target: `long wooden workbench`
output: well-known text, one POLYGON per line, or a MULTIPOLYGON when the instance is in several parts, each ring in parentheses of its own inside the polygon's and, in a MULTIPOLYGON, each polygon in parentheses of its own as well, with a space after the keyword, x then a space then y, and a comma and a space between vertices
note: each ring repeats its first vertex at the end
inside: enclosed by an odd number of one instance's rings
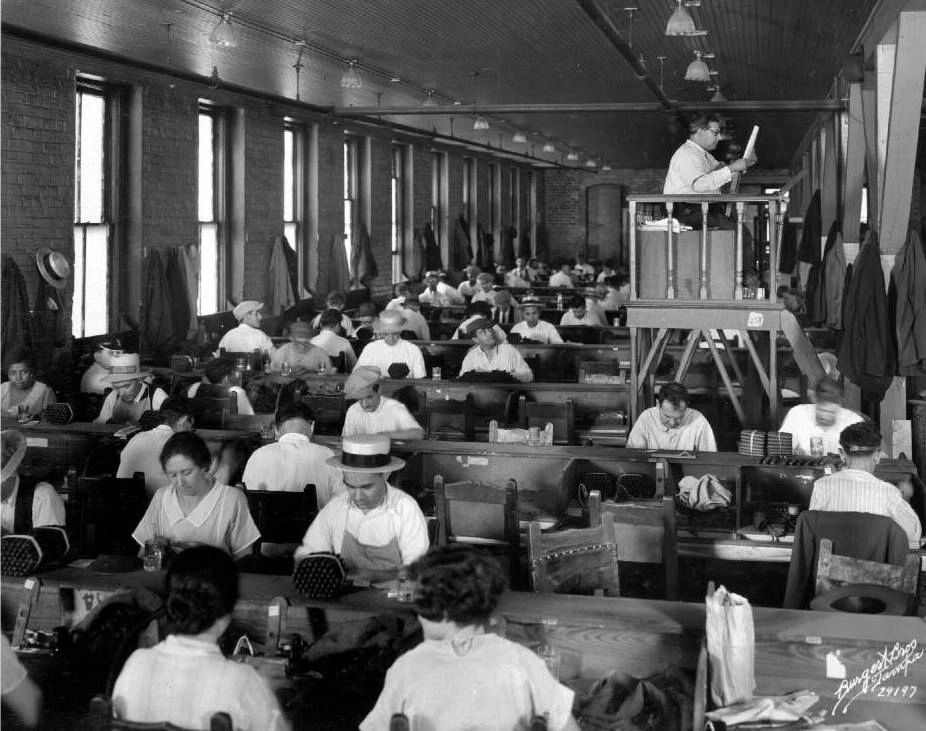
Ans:
MULTIPOLYGON (((885 728, 903 731, 922 727, 926 714, 926 623, 920 618, 874 616, 773 609, 754 607, 757 695, 777 694, 807 688, 819 694, 817 709, 837 710, 832 720, 846 722, 876 718, 885 728)), ((694 668, 705 629, 704 604, 506 592, 497 611, 496 630, 527 646, 538 646, 543 635, 561 650, 563 658, 562 679, 599 679, 615 669, 640 677, 671 667, 694 668), (544 628, 543 620, 556 618, 555 629, 544 628)), ((411 612, 409 605, 399 604, 377 589, 356 590, 332 601, 311 600, 295 594, 289 578, 243 574, 234 625, 259 642, 268 634, 268 623, 278 616, 280 636, 298 633, 310 642, 314 639, 312 611, 323 610, 329 628, 356 617, 411 612)), ((41 588, 30 618, 31 629, 50 630, 61 621, 60 591, 70 587, 108 592, 124 586, 144 586, 157 590, 163 582, 163 573, 96 574, 84 569, 67 568, 40 575, 41 588)), ((24 579, 2 578, 3 628, 10 632, 23 591, 24 579)))

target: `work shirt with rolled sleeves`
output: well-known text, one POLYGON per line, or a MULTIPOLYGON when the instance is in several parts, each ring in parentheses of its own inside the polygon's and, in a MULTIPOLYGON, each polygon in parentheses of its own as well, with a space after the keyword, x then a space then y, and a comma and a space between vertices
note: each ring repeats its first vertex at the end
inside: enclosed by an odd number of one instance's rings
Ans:
POLYGON ((530 382, 534 380, 534 375, 517 348, 508 343, 499 343, 486 353, 481 346, 477 345, 470 349, 464 358, 460 371, 460 375, 470 371, 483 372, 504 371, 509 373, 520 382, 530 382))

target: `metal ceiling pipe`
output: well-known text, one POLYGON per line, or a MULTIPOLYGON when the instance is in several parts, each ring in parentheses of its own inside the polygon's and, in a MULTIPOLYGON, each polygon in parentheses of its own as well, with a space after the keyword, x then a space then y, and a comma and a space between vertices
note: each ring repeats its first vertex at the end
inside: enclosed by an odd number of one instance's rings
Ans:
POLYGON ((634 51, 595 0, 577 0, 578 4, 582 9, 598 27, 609 41, 625 60, 639 80, 645 84, 656 98, 664 111, 675 111, 675 106, 638 60, 634 51))
MULTIPOLYGON (((362 116, 473 115, 497 115, 551 113, 614 113, 637 112, 660 113, 666 110, 657 102, 604 102, 600 103, 550 103, 498 104, 424 107, 420 106, 362 106, 335 107, 330 111, 336 116, 348 117, 362 116)), ((845 103, 839 100, 776 100, 768 101, 684 102, 674 102, 671 110, 684 112, 711 109, 731 111, 812 112, 840 111, 845 109, 845 103)))

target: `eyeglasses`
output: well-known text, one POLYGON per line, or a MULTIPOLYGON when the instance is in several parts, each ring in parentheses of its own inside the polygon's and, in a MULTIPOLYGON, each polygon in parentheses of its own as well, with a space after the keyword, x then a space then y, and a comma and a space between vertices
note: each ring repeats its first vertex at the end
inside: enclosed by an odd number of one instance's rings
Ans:
POLYGON ((709 132, 718 137, 721 135, 721 131, 718 129, 709 128, 705 128, 705 132, 709 132))

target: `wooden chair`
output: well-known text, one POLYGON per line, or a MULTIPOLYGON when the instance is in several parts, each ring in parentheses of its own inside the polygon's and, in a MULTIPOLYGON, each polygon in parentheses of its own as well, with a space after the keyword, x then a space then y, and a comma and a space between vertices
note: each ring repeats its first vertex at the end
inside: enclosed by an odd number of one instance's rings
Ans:
POLYGON ((451 400, 435 399, 427 402, 425 411, 426 433, 428 439, 447 439, 469 441, 475 441, 474 397, 470 392, 463 400, 451 400))
POLYGON ((190 400, 191 408, 196 426, 201 428, 214 429, 227 429, 227 418, 233 414, 237 414, 237 396, 231 394, 225 398, 195 397, 190 400))
POLYGON ((518 501, 517 483, 510 479, 504 487, 476 481, 468 481, 444 484, 443 475, 435 475, 434 480, 435 505, 438 522, 438 545, 446 545, 452 542, 458 542, 503 549, 507 552, 509 561, 509 576, 512 586, 516 585, 520 575, 518 501))
POLYGON ((843 585, 852 584, 864 584, 884 586, 900 593, 910 595, 911 600, 916 594, 920 562, 918 554, 912 552, 907 554, 904 565, 900 566, 833 554, 833 542, 826 537, 819 541, 815 586, 817 595, 843 585))
POLYGON ((260 553, 260 542, 277 543, 300 543, 308 527, 318 513, 316 486, 310 483, 306 485, 302 492, 292 492, 257 490, 245 489, 250 513, 261 534, 260 539, 253 545, 255 553, 260 553))
POLYGON ((347 406, 343 394, 314 394, 302 396, 302 401, 312 409, 315 420, 315 433, 330 435, 340 435, 346 414, 347 406))
POLYGON ((226 429, 230 430, 251 431, 259 432, 263 435, 268 429, 272 432, 275 416, 273 413, 249 414, 248 415, 238 414, 230 414, 225 418, 226 429))
POLYGON ((144 475, 137 473, 131 478, 95 477, 79 477, 73 494, 68 503, 67 525, 74 538, 72 542, 81 557, 95 557, 101 554, 133 556, 138 553, 138 546, 131 535, 144 515, 148 504, 144 475))
POLYGON ((553 423, 553 440, 555 444, 564 444, 571 445, 577 443, 573 402, 570 398, 561 403, 539 402, 528 401, 526 397, 522 396, 519 401, 519 417, 522 428, 539 427, 543 429, 548 422, 553 423))
POLYGON ((617 544, 621 561, 636 563, 663 564, 665 571, 666 599, 676 601, 679 597, 678 568, 678 551, 674 500, 669 496, 621 502, 603 501, 591 498, 597 491, 592 491, 589 500, 589 517, 591 526, 599 524, 603 515, 611 515, 614 527, 614 538, 617 544))
POLYGON ((539 522, 532 521, 529 526, 529 560, 531 572, 532 587, 535 592, 574 594, 601 594, 614 597, 620 596, 618 550, 615 542, 612 514, 604 511, 599 525, 589 528, 572 529, 543 533, 539 522))
MULTIPOLYGON (((90 711, 90 731, 192 731, 167 722, 143 723, 114 718, 112 701, 110 697, 101 694, 96 696, 91 700, 90 711)), ((233 731, 234 727, 230 715, 225 712, 216 712, 210 719, 209 731, 233 731)))
POLYGON ((346 361, 345 353, 342 351, 335 355, 329 355, 329 362, 334 373, 343 374, 348 372, 346 361))

